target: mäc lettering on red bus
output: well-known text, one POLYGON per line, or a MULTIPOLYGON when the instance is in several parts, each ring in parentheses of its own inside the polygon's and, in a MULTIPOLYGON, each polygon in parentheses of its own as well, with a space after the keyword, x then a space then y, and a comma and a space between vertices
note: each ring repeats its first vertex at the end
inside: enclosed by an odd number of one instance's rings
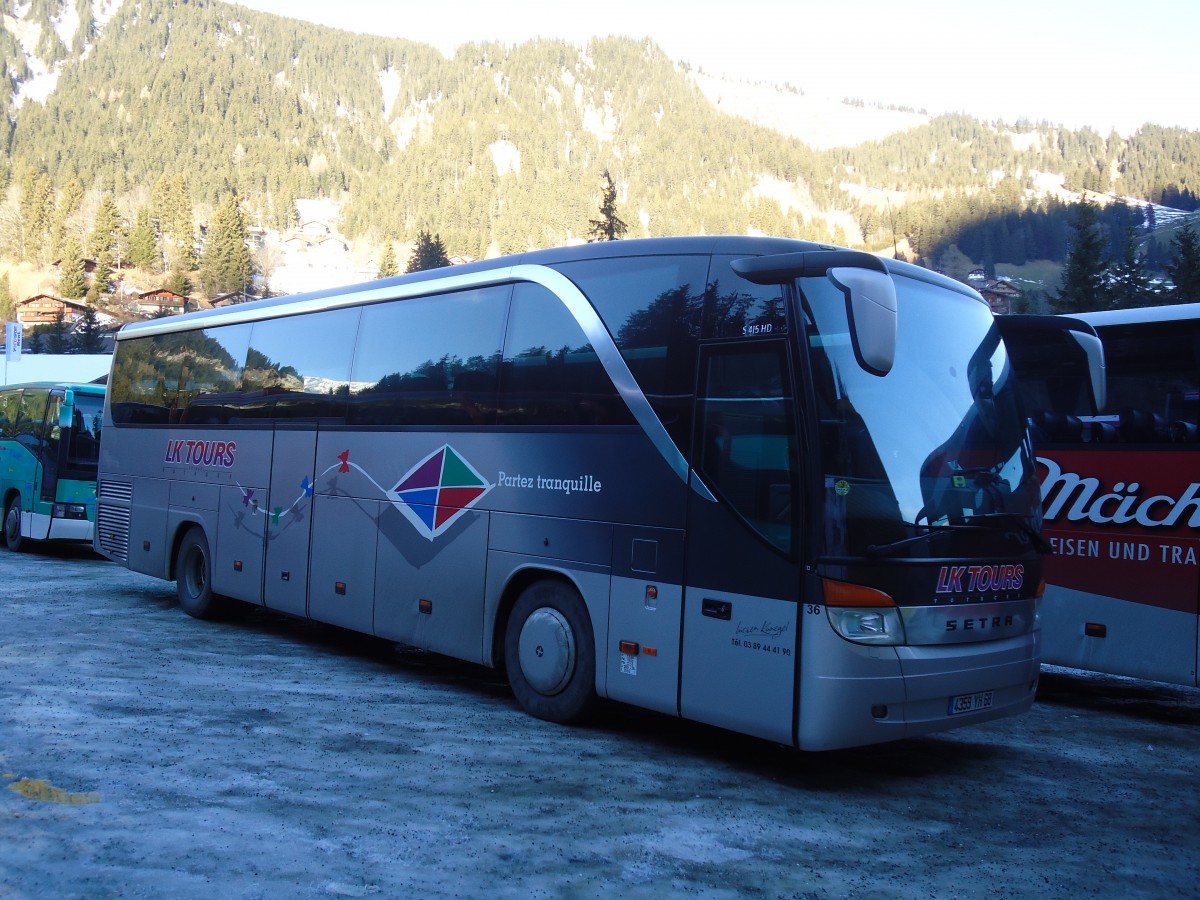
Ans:
POLYGON ((1134 522, 1145 527, 1173 527, 1187 516, 1186 525, 1192 528, 1200 527, 1200 482, 1192 482, 1180 497, 1161 494, 1142 497, 1139 482, 1115 482, 1111 491, 1105 491, 1100 479, 1063 471, 1054 460, 1039 456, 1037 460, 1046 470, 1041 486, 1045 522, 1054 521, 1066 508, 1066 519, 1071 522, 1089 521, 1094 524, 1125 524, 1134 522))

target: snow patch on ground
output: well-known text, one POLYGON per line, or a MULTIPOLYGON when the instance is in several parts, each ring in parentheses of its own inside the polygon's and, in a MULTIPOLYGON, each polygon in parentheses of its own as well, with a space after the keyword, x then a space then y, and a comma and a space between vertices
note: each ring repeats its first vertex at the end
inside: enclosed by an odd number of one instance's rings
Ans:
POLYGON ((607 99, 604 107, 596 107, 590 104, 583 109, 582 122, 584 129, 595 136, 600 142, 612 142, 618 125, 615 111, 607 99))
POLYGON ((390 119, 391 113, 399 94, 401 83, 400 73, 392 66, 379 72, 378 77, 383 97, 384 113, 385 121, 390 119))
POLYGON ((813 97, 769 85, 731 81, 693 72, 691 77, 704 94, 721 112, 740 117, 799 139, 817 149, 856 145, 915 128, 928 122, 930 117, 921 114, 867 107, 850 106, 836 100, 813 97))
POLYGON ((511 172, 519 176, 521 169, 520 151, 512 142, 505 140, 499 140, 488 146, 499 177, 511 172))
POLYGON ((812 205, 808 196, 808 192, 795 183, 785 181, 766 174, 760 174, 757 178, 751 193, 755 198, 763 198, 775 201, 780 207, 785 216, 794 210, 806 214, 812 214, 812 205))

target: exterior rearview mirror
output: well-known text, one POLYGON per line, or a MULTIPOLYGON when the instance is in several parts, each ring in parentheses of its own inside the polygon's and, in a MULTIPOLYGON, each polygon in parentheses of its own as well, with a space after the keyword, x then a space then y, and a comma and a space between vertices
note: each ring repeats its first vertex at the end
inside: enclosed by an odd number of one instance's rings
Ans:
POLYGON ((65 390, 64 399, 59 411, 59 419, 58 424, 60 427, 67 428, 73 426, 74 412, 74 392, 69 388, 65 390))
POLYGON ((848 319, 850 323, 852 343, 856 358, 864 370, 880 376, 888 375, 895 361, 898 311, 895 286, 890 275, 871 269, 852 267, 839 267, 828 270, 827 277, 846 297, 848 319))

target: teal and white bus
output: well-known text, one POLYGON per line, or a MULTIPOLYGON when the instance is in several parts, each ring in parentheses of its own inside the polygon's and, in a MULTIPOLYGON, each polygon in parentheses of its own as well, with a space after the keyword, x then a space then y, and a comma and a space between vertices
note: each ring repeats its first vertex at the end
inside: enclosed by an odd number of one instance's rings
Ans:
POLYGON ((105 386, 96 384, 35 383, 0 387, 0 501, 3 512, 3 544, 10 550, 20 550, 28 540, 92 542, 96 507, 96 481, 105 386))
POLYGON ((987 304, 974 290, 929 271, 859 252, 773 238, 700 237, 608 242, 543 251, 124 326, 118 334, 105 414, 95 549, 134 570, 177 582, 181 608, 198 618, 219 614, 230 599, 505 669, 518 703, 537 717, 575 721, 601 696, 807 749, 847 747, 932 732, 1021 712, 1033 702, 1039 674, 1040 505, 1033 454, 1001 337, 987 304))

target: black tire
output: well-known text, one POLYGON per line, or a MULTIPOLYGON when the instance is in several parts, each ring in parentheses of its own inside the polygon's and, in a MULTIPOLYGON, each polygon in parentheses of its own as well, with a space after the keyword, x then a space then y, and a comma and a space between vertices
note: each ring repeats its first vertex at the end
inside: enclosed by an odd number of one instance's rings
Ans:
POLYGON ((11 551, 19 552, 23 549, 25 541, 21 533, 20 520, 20 496, 14 494, 5 506, 2 526, 4 546, 11 551))
POLYGON ((212 591, 212 562, 207 540, 202 529, 192 526, 180 542, 175 559, 175 572, 180 606, 188 615, 200 619, 212 619, 225 615, 227 606, 226 599, 212 591))
POLYGON ((505 634, 505 661, 509 683, 518 702, 525 711, 539 718, 563 724, 578 722, 586 718, 596 702, 595 684, 596 666, 593 631, 585 605, 576 591, 562 582, 545 580, 532 584, 521 593, 509 617, 505 634))

